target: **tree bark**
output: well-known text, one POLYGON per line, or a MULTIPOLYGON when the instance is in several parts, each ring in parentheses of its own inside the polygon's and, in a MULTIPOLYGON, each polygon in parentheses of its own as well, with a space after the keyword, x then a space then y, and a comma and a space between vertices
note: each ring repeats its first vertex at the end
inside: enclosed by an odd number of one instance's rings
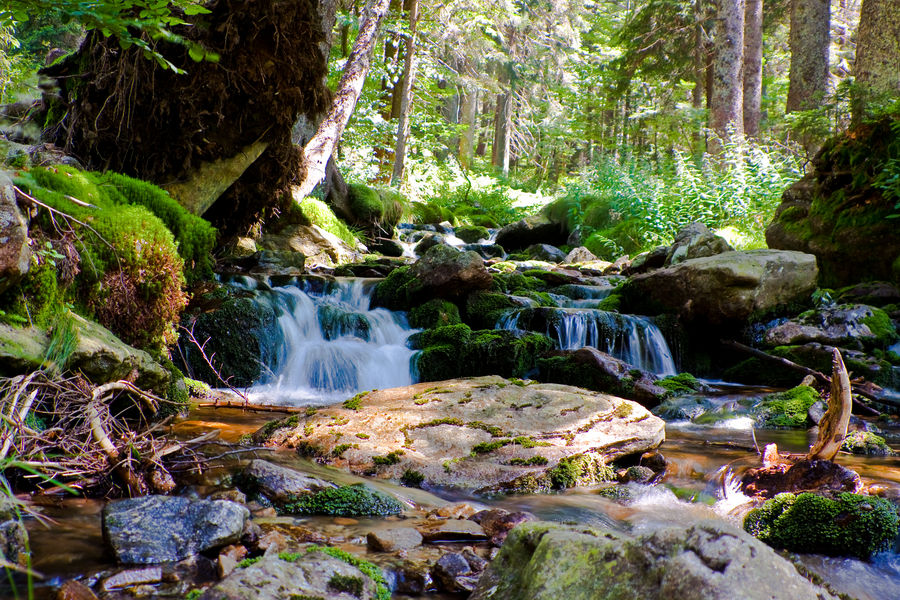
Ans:
POLYGON ((743 129, 743 79, 742 75, 744 40, 744 0, 716 0, 716 24, 713 42, 714 47, 712 92, 710 102, 709 126, 717 135, 719 139, 710 144, 710 152, 715 153, 721 150, 720 142, 742 133, 743 129))
POLYGON ((859 91, 858 96, 854 101, 854 119, 862 117, 867 103, 900 94, 900 0, 864 0, 862 4, 854 69, 859 91))
POLYGON ((744 43, 743 104, 743 126, 745 134, 752 137, 757 137, 759 133, 761 114, 763 49, 762 35, 763 15, 763 0, 746 0, 745 17, 744 43))
POLYGON ((461 123, 464 128, 460 137, 459 148, 459 161, 462 168, 467 171, 472 168, 475 144, 476 122, 477 115, 478 93, 477 89, 472 86, 467 85, 462 95, 461 104, 461 123))
POLYGON ((391 185, 399 188, 402 183, 406 154, 407 142, 409 134, 409 120, 412 109, 413 91, 416 75, 416 62, 415 58, 416 44, 416 34, 418 18, 418 0, 409 0, 409 36, 406 41, 404 71, 404 84, 401 97, 398 125, 391 185))
POLYGON ((302 176, 299 184, 292 189, 292 194, 295 200, 304 198, 310 194, 317 184, 325 178, 327 164, 357 103, 370 66, 377 31, 391 0, 372 0, 340 79, 329 113, 319 126, 316 133, 303 149, 301 166, 302 176))
POLYGON ((807 456, 807 460, 833 460, 841 448, 843 440, 846 436, 852 411, 852 399, 851 386, 848 373, 838 349, 833 349, 833 372, 831 380, 831 386, 827 409, 819 424, 819 431, 816 442, 810 450, 807 456))
POLYGON ((789 88, 786 107, 787 112, 807 110, 814 108, 820 104, 827 92, 830 36, 830 0, 793 0, 791 14, 791 28, 789 41, 791 56, 789 79, 789 88))
POLYGON ((495 124, 494 139, 492 149, 493 166, 504 176, 508 176, 509 172, 510 162, 512 115, 512 94, 509 90, 497 95, 497 99, 495 115, 495 124))

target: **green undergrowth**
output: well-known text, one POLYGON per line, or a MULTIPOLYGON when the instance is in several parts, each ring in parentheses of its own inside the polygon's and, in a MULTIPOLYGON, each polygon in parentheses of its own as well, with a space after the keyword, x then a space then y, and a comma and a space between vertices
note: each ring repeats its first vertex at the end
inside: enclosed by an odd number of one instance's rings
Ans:
POLYGON ((284 511, 291 514, 310 515, 355 516, 367 515, 384 516, 399 514, 403 511, 403 506, 395 499, 383 493, 369 488, 362 484, 357 484, 324 490, 303 497, 283 507, 284 511))
POLYGON ((810 493, 792 494, 786 493, 778 495, 747 515, 744 522, 744 529, 771 546, 795 552, 822 554, 833 556, 849 556, 866 560, 874 553, 889 548, 898 534, 898 515, 892 504, 885 499, 848 493, 840 493, 833 499, 810 493))

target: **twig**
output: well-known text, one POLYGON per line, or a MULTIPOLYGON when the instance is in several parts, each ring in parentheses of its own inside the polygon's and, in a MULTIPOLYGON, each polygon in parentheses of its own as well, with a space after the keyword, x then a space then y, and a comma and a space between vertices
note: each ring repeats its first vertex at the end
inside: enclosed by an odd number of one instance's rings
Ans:
POLYGON ((245 408, 249 403, 249 398, 242 392, 234 387, 227 379, 223 378, 219 370, 212 363, 210 357, 206 356, 205 346, 209 341, 209 337, 202 345, 197 339, 193 331, 194 323, 192 323, 190 328, 183 326, 178 327, 188 335, 190 341, 198 350, 204 361, 213 372, 218 380, 224 384, 231 391, 243 399, 245 408))

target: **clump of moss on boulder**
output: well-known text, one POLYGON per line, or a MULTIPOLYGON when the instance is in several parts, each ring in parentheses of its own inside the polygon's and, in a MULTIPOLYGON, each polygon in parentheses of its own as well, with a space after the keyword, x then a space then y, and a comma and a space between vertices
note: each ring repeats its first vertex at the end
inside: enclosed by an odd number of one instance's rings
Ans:
POLYGON ((460 317, 459 310, 455 304, 446 300, 438 299, 433 299, 423 304, 412 308, 409 313, 409 321, 411 326, 415 328, 426 329, 431 329, 444 326, 460 324, 460 317))
POLYGON ((766 396, 755 405, 753 411, 756 416, 756 426, 763 428, 801 428, 806 427, 808 420, 808 410, 813 404, 821 399, 819 394, 813 387, 802 385, 786 391, 773 394, 766 396))
POLYGON ((495 327, 499 319, 509 312, 522 306, 505 294, 501 293, 483 291, 473 293, 468 296, 465 307, 466 323, 476 328, 491 328, 495 327))
POLYGON ((454 235, 467 243, 475 243, 481 240, 489 238, 490 234, 487 228, 479 225, 466 225, 455 228, 454 235))
POLYGON ((772 547, 796 552, 823 554, 831 556, 850 556, 865 560, 875 553, 889 548, 898 534, 898 514, 890 502, 880 498, 842 492, 832 499, 810 493, 792 494, 786 493, 778 495, 747 515, 744 522, 744 529, 772 547))
POLYGON ((537 358, 552 348, 552 342, 545 335, 501 330, 471 330, 467 325, 459 324, 427 331, 414 338, 413 342, 423 351, 416 358, 420 381, 437 381, 461 377, 487 375, 499 375, 505 377, 522 377, 535 367, 537 358))
POLYGON ((363 484, 355 484, 332 489, 327 489, 305 496, 295 502, 284 505, 284 511, 293 514, 346 516, 386 516, 400 514, 403 510, 403 505, 395 499, 385 494, 367 487, 363 484))
POLYGON ((841 450, 853 454, 871 456, 890 456, 894 455, 893 450, 887 444, 884 438, 871 432, 863 431, 855 431, 848 434, 842 444, 841 450))
POLYGON ((700 391, 703 385, 696 377, 689 373, 680 373, 676 375, 666 377, 657 381, 656 384, 664 388, 675 395, 684 394, 700 391))

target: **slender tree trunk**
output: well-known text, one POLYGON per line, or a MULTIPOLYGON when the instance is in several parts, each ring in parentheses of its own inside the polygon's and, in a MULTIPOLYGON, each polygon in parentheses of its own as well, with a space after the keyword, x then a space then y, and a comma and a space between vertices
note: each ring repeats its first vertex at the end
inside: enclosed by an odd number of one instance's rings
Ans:
POLYGON ((409 134, 409 119, 412 111, 413 91, 416 75, 416 62, 415 58, 416 44, 416 34, 418 18, 418 0, 409 0, 409 36, 406 41, 404 72, 404 86, 402 91, 401 102, 393 168, 391 180, 391 186, 399 188, 402 183, 406 154, 407 142, 409 134))
MULTIPOLYGON (((787 112, 807 110, 814 108, 820 104, 827 92, 830 36, 830 0, 793 0, 791 14, 791 28, 789 41, 791 56, 789 79, 789 88, 786 107, 787 112)), ((887 26, 887 23, 880 23, 878 27, 887 26)), ((891 17, 896 20, 897 14, 891 17)))
MULTIPOLYGON (((492 149, 492 165, 504 176, 508 176, 510 164, 511 135, 512 121, 512 95, 511 90, 507 89, 497 96, 494 125, 494 139, 492 149)), ((509 86, 510 80, 507 66, 502 66, 499 81, 501 88, 509 86)))
POLYGON ((710 152, 715 153, 721 150, 719 140, 727 140, 733 135, 741 135, 743 128, 743 79, 742 75, 744 40, 744 0, 716 0, 716 28, 714 38, 714 53, 712 95, 710 104, 709 125, 720 139, 710 145, 710 152))
POLYGON ((900 95, 900 0, 863 0, 861 11, 854 71, 859 88, 859 95, 854 101, 854 120, 863 117, 867 103, 886 97, 900 95))
POLYGON ((300 183, 292 189, 292 193, 295 199, 305 198, 326 175, 326 166, 356 105, 369 69, 377 31, 391 0, 372 0, 346 64, 329 112, 318 128, 316 133, 303 149, 302 166, 303 173, 300 183))
POLYGON ((476 123, 478 99, 478 90, 473 86, 466 86, 463 93, 461 103, 461 121, 464 128, 460 137, 459 146, 459 159, 461 167, 467 171, 471 169, 472 165, 475 143, 476 123))
POLYGON ((763 14, 763 0, 746 0, 744 40, 743 109, 743 119, 744 133, 749 136, 757 137, 759 133, 761 114, 763 49, 762 36, 763 14))
POLYGON ((707 73, 706 40, 704 39, 703 22, 703 8, 700 0, 696 0, 694 4, 694 16, 695 20, 694 33, 694 52, 693 56, 694 78, 694 86, 692 92, 692 107, 698 109, 702 108, 705 88, 707 79, 707 73))

